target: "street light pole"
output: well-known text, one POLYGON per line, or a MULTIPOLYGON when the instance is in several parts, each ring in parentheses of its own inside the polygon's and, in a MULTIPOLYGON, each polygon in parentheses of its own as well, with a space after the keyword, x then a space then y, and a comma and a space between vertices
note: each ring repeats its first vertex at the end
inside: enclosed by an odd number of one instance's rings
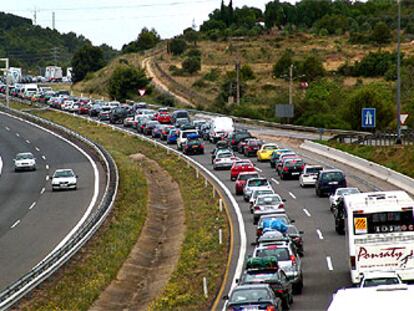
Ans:
POLYGON ((401 138, 401 122, 400 118, 401 110, 401 78, 400 69, 401 65, 400 54, 400 43, 401 21, 401 0, 397 0, 398 10, 398 17, 397 38, 397 93, 396 97, 397 105, 397 135, 396 144, 400 144, 402 143, 401 138))
POLYGON ((293 81, 293 64, 291 64, 289 68, 289 105, 292 105, 293 103, 292 95, 293 81))
POLYGON ((5 73, 6 79, 6 106, 9 107, 9 77, 9 58, 0 58, 0 61, 4 61, 5 63, 5 67, 6 68, 2 69, 5 73))

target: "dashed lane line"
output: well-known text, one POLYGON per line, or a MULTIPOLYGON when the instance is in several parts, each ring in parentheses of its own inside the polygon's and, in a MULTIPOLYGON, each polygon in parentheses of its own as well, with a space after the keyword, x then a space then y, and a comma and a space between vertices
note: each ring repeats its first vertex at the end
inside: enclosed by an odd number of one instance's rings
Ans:
POLYGON ((40 192, 40 194, 43 194, 45 191, 45 187, 43 187, 40 192))
POLYGON ((323 240, 324 238, 321 231, 318 229, 316 231, 318 236, 320 240, 323 240))
POLYGON ((16 227, 16 226, 22 221, 18 220, 10 227, 12 229, 16 227))
POLYGON ((42 155, 42 159, 45 160, 46 160, 46 156, 42 155))
POLYGON ((40 149, 37 147, 35 147, 36 151, 40 152, 40 149))
POLYGON ((37 202, 34 202, 30 205, 29 210, 31 210, 35 207, 36 203, 37 202))
POLYGON ((46 164, 46 170, 49 170, 49 166, 50 165, 46 164))
POLYGON ((48 181, 50 177, 49 176, 48 174, 45 179, 47 180, 45 181, 48 181))
POLYGON ((8 131, 10 131, 10 128, 6 126, 5 129, 8 131))
POLYGON ((305 208, 303 210, 305 214, 309 217, 311 217, 311 215, 309 211, 305 208))
POLYGON ((15 136, 20 137, 20 134, 18 133, 15 134, 17 135, 15 136))
POLYGON ((256 170, 262 173, 263 171, 263 170, 257 167, 255 167, 256 170))
POLYGON ((291 192, 289 192, 289 195, 294 199, 296 199, 296 196, 291 192))
POLYGON ((278 185, 280 184, 275 178, 271 178, 272 181, 278 185))
POLYGON ((326 259, 328 267, 329 270, 332 271, 333 271, 333 267, 332 260, 330 256, 327 256, 326 259))
POLYGON ((29 144, 31 143, 30 140, 26 140, 26 143, 29 144))

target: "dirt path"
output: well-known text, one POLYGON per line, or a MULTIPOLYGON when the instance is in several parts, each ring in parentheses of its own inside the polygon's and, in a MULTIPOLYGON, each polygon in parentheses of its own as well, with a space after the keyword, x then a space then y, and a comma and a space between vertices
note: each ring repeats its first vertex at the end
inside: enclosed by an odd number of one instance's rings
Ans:
POLYGON ((120 270, 116 278, 104 291, 90 309, 92 311, 145 310, 150 302, 160 295, 174 270, 179 259, 181 247, 185 232, 185 219, 183 203, 178 185, 167 172, 158 165, 155 161, 151 160, 140 154, 130 156, 141 165, 148 180, 149 198, 148 215, 142 231, 136 244, 120 270))

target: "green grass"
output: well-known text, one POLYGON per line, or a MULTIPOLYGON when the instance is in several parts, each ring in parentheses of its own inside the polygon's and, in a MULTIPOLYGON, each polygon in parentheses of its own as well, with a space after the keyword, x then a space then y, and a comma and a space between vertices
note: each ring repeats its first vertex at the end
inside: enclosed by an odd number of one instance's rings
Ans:
POLYGON ((324 144, 360 157, 385 166, 389 168, 414 178, 414 146, 389 146, 385 147, 348 144, 344 144, 335 142, 324 142, 324 144))
POLYGON ((137 239, 145 219, 147 196, 147 187, 143 173, 128 155, 141 153, 156 161, 169 172, 180 188, 184 202, 185 212, 186 234, 177 268, 167 285, 166 292, 157 300, 156 305, 175 310, 192 309, 203 310, 208 309, 220 287, 227 262, 229 244, 229 228, 224 214, 218 211, 217 198, 212 199, 212 187, 205 187, 203 178, 196 179, 194 170, 175 156, 129 135, 73 117, 50 111, 37 111, 35 114, 72 129, 104 146, 113 156, 119 167, 121 183, 116 205, 108 222, 97 238, 88 244, 86 249, 66 266, 62 275, 49 283, 40 295, 34 295, 35 299, 30 301, 27 310, 87 310, 100 293, 115 277, 137 239), (209 281, 209 298, 205 299, 202 294, 202 279, 205 275, 209 281), (223 245, 218 244, 218 228, 223 228, 223 245))

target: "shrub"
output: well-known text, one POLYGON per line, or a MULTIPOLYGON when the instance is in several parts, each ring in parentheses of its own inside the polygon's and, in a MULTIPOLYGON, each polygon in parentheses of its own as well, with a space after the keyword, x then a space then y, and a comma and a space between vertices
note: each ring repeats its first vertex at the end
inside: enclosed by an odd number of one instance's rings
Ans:
POLYGON ((187 46, 186 42, 182 39, 178 38, 176 38, 172 40, 171 41, 169 44, 169 51, 174 55, 181 55, 186 50, 187 46))
POLYGON ((189 57, 196 57, 201 59, 202 55, 201 51, 197 49, 193 48, 189 50, 186 55, 189 57))
POLYGON ((216 68, 212 68, 209 72, 204 75, 204 79, 208 81, 217 81, 219 79, 220 75, 220 73, 218 69, 216 68))
POLYGON ((193 74, 201 69, 201 62, 200 58, 196 57, 187 57, 182 63, 182 70, 187 73, 192 74, 193 74))
POLYGON ((318 57, 312 54, 307 56, 302 64, 301 73, 306 76, 307 81, 308 80, 313 80, 324 76, 325 75, 325 71, 323 67, 322 60, 318 57))
POLYGON ((161 93, 156 97, 156 101, 163 106, 174 107, 175 105, 175 101, 174 97, 168 94, 161 93))
POLYGON ((293 62, 293 51, 290 49, 286 49, 285 51, 274 66, 273 67, 273 76, 276 78, 280 78, 281 76, 289 74, 289 66, 294 63, 293 62))
POLYGON ((208 85, 203 79, 199 79, 195 81, 192 85, 193 87, 200 88, 204 88, 208 86, 208 85))
POLYGON ((241 68, 240 71, 242 81, 243 80, 250 80, 255 79, 255 75, 252 69, 248 64, 244 64, 241 68))

